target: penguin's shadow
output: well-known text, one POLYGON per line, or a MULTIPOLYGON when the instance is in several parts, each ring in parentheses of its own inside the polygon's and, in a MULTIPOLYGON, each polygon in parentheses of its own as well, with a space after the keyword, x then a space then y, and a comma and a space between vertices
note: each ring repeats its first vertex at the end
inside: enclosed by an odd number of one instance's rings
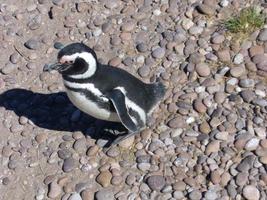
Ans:
POLYGON ((69 131, 67 132, 81 131, 83 134, 88 135, 92 138, 97 140, 99 139, 108 140, 104 147, 109 147, 112 142, 116 137, 115 135, 105 130, 117 130, 121 132, 125 133, 125 128, 119 123, 114 123, 98 120, 83 113, 78 111, 69 100, 64 92, 52 93, 48 94, 40 93, 36 93, 29 90, 23 89, 17 88, 19 89, 13 89, 3 92, 0 96, 0 107, 3 107, 7 110, 11 110, 15 112, 19 116, 24 116, 31 120, 36 126, 46 129, 60 131, 69 131))

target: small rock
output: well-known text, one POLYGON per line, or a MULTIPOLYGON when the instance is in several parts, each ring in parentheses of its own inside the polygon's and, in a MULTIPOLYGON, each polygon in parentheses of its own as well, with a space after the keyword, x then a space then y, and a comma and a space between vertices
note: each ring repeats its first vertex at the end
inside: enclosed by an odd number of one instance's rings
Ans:
POLYGON ((204 77, 209 76, 211 72, 209 66, 205 63, 198 63, 200 64, 196 64, 196 71, 199 75, 200 76, 204 77))
POLYGON ((261 41, 267 41, 267 28, 265 28, 262 30, 261 31, 258 36, 258 39, 261 41))
POLYGON ((58 185, 56 181, 52 181, 54 182, 50 183, 48 191, 48 197, 54 199, 56 198, 61 194, 62 190, 61 186, 58 185))
POLYGON ((76 160, 70 157, 70 158, 65 159, 63 165, 63 171, 66 172, 71 172, 76 166, 76 160))
POLYGON ((83 200, 79 194, 78 193, 75 193, 71 194, 71 196, 67 199, 70 200, 83 200))
POLYGON ((197 10, 202 14, 209 15, 209 16, 213 16, 215 13, 215 9, 205 4, 201 4, 197 6, 197 10))
POLYGON ((241 96, 245 102, 250 103, 254 98, 255 100, 255 93, 253 91, 249 90, 243 90, 243 92, 242 90, 240 94, 241 96))
POLYGON ((227 63, 231 61, 231 57, 229 51, 230 50, 221 50, 217 52, 217 55, 220 61, 222 62, 226 62, 227 63))
POLYGON ((83 190, 81 193, 82 200, 94 200, 94 193, 89 189, 85 189, 87 190, 83 190))
POLYGON ((152 55, 154 58, 158 58, 159 59, 164 57, 165 53, 165 49, 163 48, 155 48, 157 49, 153 50, 152 55))
POLYGON ((218 132, 215 136, 216 139, 226 141, 228 140, 228 132, 224 131, 222 132, 218 132))
POLYGON ((6 75, 10 74, 17 69, 18 66, 15 64, 9 62, 9 63, 6 64, 1 70, 2 73, 6 75))
POLYGON ((230 74, 234 77, 239 77, 245 73, 245 67, 241 66, 237 67, 233 67, 230 71, 230 74))
POLYGON ((244 59, 244 56, 242 54, 238 53, 234 58, 233 62, 234 60, 234 64, 238 65, 242 63, 243 63, 244 59))
POLYGON ((104 171, 102 172, 97 176, 96 181, 103 187, 107 187, 109 186, 111 182, 112 174, 108 171, 104 171))
POLYGON ((33 50, 37 50, 39 47, 39 42, 37 40, 33 39, 30 39, 24 43, 25 47, 27 47, 29 49, 33 50))
POLYGON ((260 140, 257 138, 253 138, 251 139, 246 143, 245 148, 247 151, 251 151, 256 150, 259 145, 260 140))
POLYGON ((115 200, 113 191, 109 189, 103 189, 101 190, 97 192, 96 192, 95 196, 96 200, 115 200))
POLYGON ((248 200, 259 200, 260 198, 260 194, 259 190, 254 186, 252 185, 248 185, 244 187, 242 193, 244 197, 248 200))
POLYGON ((186 127, 186 123, 184 119, 181 117, 176 117, 172 119, 168 122, 168 126, 171 128, 182 128, 186 127))
POLYGON ((239 85, 244 88, 254 87, 255 83, 253 79, 243 79, 239 81, 239 85))
POLYGON ((164 187, 166 182, 164 177, 159 175, 153 175, 149 177, 148 176, 147 183, 148 185, 152 190, 159 191, 164 187))
POLYGON ((200 200, 202 196, 201 192, 198 190, 193 190, 193 191, 189 193, 189 199, 192 200, 200 200))
POLYGON ((220 142, 216 140, 211 141, 209 144, 208 144, 206 148, 205 153, 208 155, 212 153, 218 152, 220 148, 220 142))
POLYGON ((150 72, 150 70, 149 66, 145 65, 143 66, 138 69, 138 73, 141 77, 145 77, 149 76, 150 72))

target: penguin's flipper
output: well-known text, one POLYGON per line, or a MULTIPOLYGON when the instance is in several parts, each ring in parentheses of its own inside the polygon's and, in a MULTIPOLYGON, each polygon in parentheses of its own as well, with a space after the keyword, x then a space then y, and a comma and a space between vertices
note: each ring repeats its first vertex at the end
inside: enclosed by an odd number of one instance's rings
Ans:
POLYGON ((133 120, 130 115, 127 108, 125 98, 126 98, 123 92, 118 89, 115 89, 105 94, 106 97, 110 99, 110 100, 113 104, 118 115, 122 123, 129 131, 133 132, 137 132, 139 129, 138 127, 133 120))

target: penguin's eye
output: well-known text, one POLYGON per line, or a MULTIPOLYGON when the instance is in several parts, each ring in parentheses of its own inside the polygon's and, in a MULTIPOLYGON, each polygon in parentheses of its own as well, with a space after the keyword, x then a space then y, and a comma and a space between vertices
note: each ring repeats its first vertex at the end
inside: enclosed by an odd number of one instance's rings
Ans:
POLYGON ((71 64, 73 64, 73 60, 72 60, 68 62, 71 64))

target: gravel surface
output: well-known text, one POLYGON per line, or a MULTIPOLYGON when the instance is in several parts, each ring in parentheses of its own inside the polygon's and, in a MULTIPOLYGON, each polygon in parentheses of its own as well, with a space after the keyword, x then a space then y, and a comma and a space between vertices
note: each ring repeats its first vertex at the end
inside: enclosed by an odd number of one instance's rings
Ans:
MULTIPOLYGON (((251 34, 247 40, 237 41, 234 37, 219 26, 221 22, 249 4, 250 1, 234 0, 106 0, 92 1, 34 0, 23 1, 1 0, 0 5, 0 123, 0 199, 9 200, 34 199, 90 200, 127 199, 133 200, 158 199, 167 200, 182 199, 197 200, 234 199, 263 200, 267 199, 267 139, 266 135, 267 117, 267 26, 251 34), (87 116, 72 105, 65 94, 60 75, 56 73, 43 73, 42 69, 45 63, 54 61, 61 43, 65 44, 82 41, 96 51, 100 62, 123 68, 146 82, 151 82, 160 77, 168 89, 165 99, 151 117, 149 128, 105 152, 102 147, 107 141, 106 137, 97 137, 96 133, 99 127, 103 127, 105 123, 87 116)), ((267 1, 256 1, 252 4, 257 6, 262 12, 267 13, 267 1)))

